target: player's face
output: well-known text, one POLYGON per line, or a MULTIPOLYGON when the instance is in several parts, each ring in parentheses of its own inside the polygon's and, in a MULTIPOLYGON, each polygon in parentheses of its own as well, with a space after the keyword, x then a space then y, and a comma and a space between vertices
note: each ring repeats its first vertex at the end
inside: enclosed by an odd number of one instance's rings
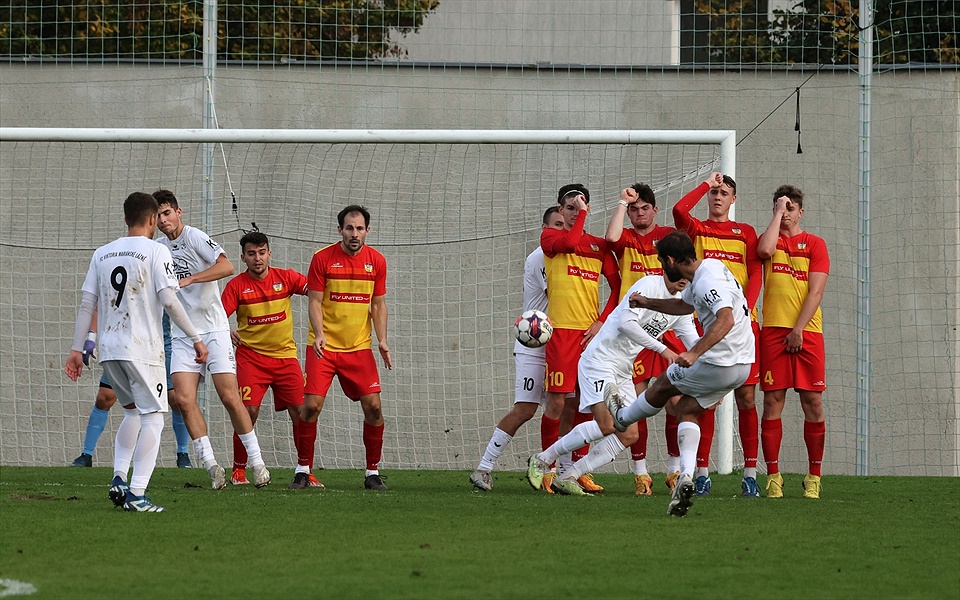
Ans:
POLYGON ((182 210, 179 208, 174 209, 168 204, 160 205, 157 224, 158 229, 170 239, 174 239, 178 236, 182 229, 182 222, 181 218, 182 210))
POLYGON ((543 227, 546 228, 551 228, 559 230, 564 230, 564 219, 562 215, 558 212, 554 212, 549 215, 547 222, 543 227))
POLYGON ((344 217, 344 225, 337 228, 342 237, 342 246, 345 252, 351 255, 356 255, 362 248, 369 230, 365 223, 363 215, 359 213, 350 213, 344 217))
POLYGON ((727 184, 722 184, 716 188, 711 188, 707 195, 709 204, 709 213, 712 218, 720 218, 726 220, 728 216, 731 205, 735 202, 736 197, 731 188, 727 184))
POLYGON ((564 197, 563 202, 560 206, 560 211, 559 213, 562 217, 565 229, 572 229, 575 223, 580 210, 580 209, 576 200, 578 196, 575 195, 564 197))
POLYGON ((667 289, 671 294, 675 294, 682 291, 687 286, 689 282, 686 278, 682 278, 677 281, 671 281, 668 275, 667 277, 665 270, 665 275, 664 279, 665 285, 667 289))
POLYGON ((243 249, 241 259, 247 267, 249 273, 258 280, 266 274, 269 269, 269 263, 272 255, 268 245, 255 246, 254 244, 246 244, 243 249))
POLYGON ((780 226, 781 230, 793 231, 799 227, 799 222, 804 210, 795 203, 788 200, 785 206, 785 211, 782 216, 780 226))
POLYGON ((645 230, 653 226, 658 212, 658 208, 650 205, 650 204, 639 199, 638 201, 630 205, 627 210, 628 216, 634 228, 638 230, 645 230))

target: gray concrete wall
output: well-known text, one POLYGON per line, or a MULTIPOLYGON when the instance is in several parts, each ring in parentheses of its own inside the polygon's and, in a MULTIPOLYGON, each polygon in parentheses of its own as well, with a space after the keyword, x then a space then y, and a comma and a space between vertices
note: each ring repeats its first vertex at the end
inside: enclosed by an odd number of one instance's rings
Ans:
MULTIPOLYGON (((391 340, 398 367, 385 376, 384 410, 388 420, 385 468, 473 468, 498 418, 511 406, 512 384, 509 325, 518 308, 522 258, 536 244, 536 221, 560 184, 580 179, 595 192, 589 229, 600 235, 621 186, 636 179, 656 179, 663 157, 656 151, 624 160, 619 149, 556 150, 458 147, 357 149, 262 147, 226 147, 230 175, 240 203, 240 215, 232 214, 224 171, 217 167, 217 211, 209 226, 236 259, 237 226, 254 221, 275 239, 274 262, 305 270, 314 249, 335 239, 334 214, 345 204, 357 200, 372 208, 375 220, 370 240, 390 261, 391 340)), ((221 67, 217 75, 217 114, 223 127, 614 129, 737 129, 737 218, 762 230, 769 220, 772 189, 785 181, 801 186, 808 196, 804 227, 827 239, 833 266, 823 303, 828 357, 826 473, 855 472, 857 435, 858 90, 856 73, 838 71, 709 72, 420 68, 413 66, 266 69, 221 67), (801 84, 802 154, 798 154, 794 89, 801 84)), ((954 72, 891 72, 875 75, 869 245, 872 249, 870 467, 877 474, 958 475, 958 214, 958 75, 954 72)), ((0 354, 0 464, 60 464, 78 454, 87 413, 95 393, 95 378, 76 386, 60 373, 77 305, 77 291, 92 248, 122 233, 119 203, 129 190, 173 187, 185 200, 189 222, 200 224, 198 149, 79 147, 56 145, 32 155, 26 147, 0 143, 0 290, 0 325, 4 346, 19 350, 0 354)), ((198 67, 0 65, 0 126, 198 127, 202 86, 198 67)), ((362 467, 359 409, 337 395, 324 412, 319 445, 321 460, 328 467, 362 467)), ((799 403, 789 395, 781 467, 792 473, 806 470, 799 403)), ((288 423, 266 412, 260 427, 274 465, 291 464, 288 423)), ((522 430, 501 466, 516 469, 540 441, 535 429, 522 430)), ((669 207, 696 183, 696 177, 661 193, 661 222, 670 224, 669 207)), ((662 469, 663 445, 659 418, 651 429, 651 469, 662 469)), ((219 454, 229 450, 222 408, 210 411, 219 454)), ((108 465, 109 432, 96 459, 108 465)), ((296 305, 302 335, 305 305, 296 305)))

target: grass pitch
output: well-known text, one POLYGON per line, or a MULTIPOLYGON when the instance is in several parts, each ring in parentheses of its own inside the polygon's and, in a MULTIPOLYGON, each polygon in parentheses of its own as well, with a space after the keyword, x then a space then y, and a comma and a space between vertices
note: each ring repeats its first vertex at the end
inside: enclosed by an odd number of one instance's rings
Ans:
POLYGON ((212 491, 205 470, 157 469, 148 494, 169 512, 161 514, 124 513, 107 499, 109 468, 0 468, 0 581, 26 582, 38 590, 31 598, 661 598, 692 597, 723 598, 960 598, 960 478, 825 477, 821 501, 801 499, 800 475, 786 475, 784 500, 739 498, 739 476, 713 476, 713 496, 697 499, 686 518, 666 517, 667 494, 662 475, 655 475, 655 496, 635 497, 632 477, 600 473, 596 480, 608 489, 601 497, 556 497, 531 490, 520 472, 495 472, 493 493, 473 492, 466 471, 387 471, 390 492, 378 493, 362 490, 362 471, 317 471, 327 489, 287 490, 293 470, 273 469, 273 484, 259 491, 249 486, 212 491))

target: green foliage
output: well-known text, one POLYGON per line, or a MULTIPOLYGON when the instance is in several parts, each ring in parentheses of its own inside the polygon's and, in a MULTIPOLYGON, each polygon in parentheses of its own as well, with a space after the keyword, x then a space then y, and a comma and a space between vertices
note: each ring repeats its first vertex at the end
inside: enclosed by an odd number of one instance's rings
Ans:
MULTIPOLYGON (((795 63, 826 64, 854 64, 858 63, 859 27, 859 4, 848 0, 798 0, 787 10, 775 10, 772 20, 768 17, 766 0, 695 0, 695 12, 708 18, 708 44, 707 61, 712 64, 740 64, 747 63, 770 64, 795 63)), ((960 9, 955 2, 935 1, 878 0, 875 4, 874 24, 875 62, 881 64, 927 63, 960 64, 957 38, 960 22, 960 9)))
POLYGON ((785 499, 742 499, 739 475, 714 476, 713 496, 695 499, 690 513, 681 519, 666 516, 668 498, 662 475, 656 475, 653 497, 635 497, 631 475, 596 474, 608 491, 597 497, 560 497, 532 491, 520 472, 495 472, 492 493, 474 492, 463 471, 388 471, 389 492, 377 493, 362 490, 363 470, 316 472, 327 489, 288 490, 285 484, 293 476, 290 469, 274 469, 274 482, 260 491, 248 486, 212 491, 205 470, 157 469, 148 494, 168 511, 162 514, 133 514, 114 509, 106 494, 111 468, 0 468, 0 579, 26 581, 38 589, 33 598, 418 598, 672 598, 676 597, 733 598, 751 594, 779 598, 960 598, 960 478, 825 476, 821 500, 801 499, 800 475, 785 474, 785 499))
MULTIPOLYGON (((252 2, 248 0, 221 0, 218 4, 218 55, 221 60, 255 60, 268 61, 337 59, 372 59, 403 55, 403 50, 392 37, 393 32, 404 34, 416 31, 423 23, 426 15, 439 6, 439 0, 297 0, 252 2)), ((177 2, 166 0, 143 1, 95 0, 83 3, 54 3, 32 0, 25 3, 12 3, 0 8, 0 55, 70 58, 173 59, 198 60, 202 52, 203 6, 201 1, 177 2)))

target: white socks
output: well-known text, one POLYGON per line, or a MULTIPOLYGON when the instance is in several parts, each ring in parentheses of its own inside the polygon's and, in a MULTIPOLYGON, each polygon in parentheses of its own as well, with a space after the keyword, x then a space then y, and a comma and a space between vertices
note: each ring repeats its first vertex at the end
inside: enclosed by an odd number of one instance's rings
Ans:
POLYGON ((564 480, 576 480, 585 474, 590 473, 603 466, 613 461, 617 455, 626 448, 615 434, 610 434, 605 437, 598 443, 592 445, 590 451, 585 457, 578 461, 568 470, 563 473, 564 480))
POLYGON ((194 440, 193 440, 195 451, 199 460, 203 463, 205 468, 209 470, 209 469, 217 464, 208 436, 203 436, 194 440))
POLYGON ((680 451, 680 471, 681 477, 689 474, 692 478, 696 467, 696 455, 701 435, 701 431, 699 425, 695 422, 691 422, 683 421, 678 424, 678 443, 680 451))
POLYGON ((496 462, 504 451, 507 445, 512 440, 512 436, 498 428, 496 428, 488 444, 478 467, 478 470, 488 472, 493 470, 496 462))
POLYGON ((140 413, 135 409, 129 409, 123 408, 124 417, 117 429, 114 451, 114 475, 119 476, 126 481, 136 447, 141 425, 140 413))
POLYGON ((255 431, 253 430, 245 434, 237 434, 243 444, 248 454, 248 463, 252 468, 264 464, 264 460, 262 458, 261 451, 255 431))
POLYGON ((636 475, 648 475, 648 471, 646 463, 646 459, 641 459, 633 461, 633 473, 636 475))
POLYGON ((663 409, 654 407, 646 400, 646 390, 640 394, 640 396, 633 403, 626 407, 622 408, 618 411, 619 419, 621 424, 626 425, 636 422, 642 419, 654 416, 663 409))
POLYGON ((567 454, 585 445, 603 438, 603 435, 599 426, 594 419, 578 425, 552 445, 547 449, 537 455, 538 459, 548 464, 552 463, 557 460, 560 456, 567 454))
POLYGON ((140 414, 140 433, 133 459, 133 473, 130 482, 130 488, 132 495, 143 496, 155 467, 160 445, 161 434, 164 424, 164 417, 163 413, 140 414))

